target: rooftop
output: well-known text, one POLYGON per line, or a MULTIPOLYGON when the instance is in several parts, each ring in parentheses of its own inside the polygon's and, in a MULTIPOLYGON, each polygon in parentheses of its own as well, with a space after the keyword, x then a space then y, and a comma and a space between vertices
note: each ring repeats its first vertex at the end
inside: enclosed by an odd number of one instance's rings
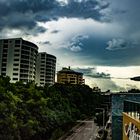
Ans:
POLYGON ((83 75, 83 73, 77 72, 73 70, 72 71, 70 67, 67 67, 69 68, 63 67, 62 70, 58 71, 58 73, 63 73, 74 74, 83 75))

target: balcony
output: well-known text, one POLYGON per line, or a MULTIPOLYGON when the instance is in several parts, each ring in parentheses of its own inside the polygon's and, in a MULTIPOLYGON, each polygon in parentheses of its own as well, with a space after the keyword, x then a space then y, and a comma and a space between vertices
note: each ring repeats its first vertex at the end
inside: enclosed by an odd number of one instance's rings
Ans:
POLYGON ((123 121, 123 140, 140 140, 140 102, 133 101, 127 100, 125 100, 124 103, 123 121))
POLYGON ((140 121, 140 102, 132 101, 129 100, 125 100, 124 103, 124 112, 131 117, 135 119, 140 121))

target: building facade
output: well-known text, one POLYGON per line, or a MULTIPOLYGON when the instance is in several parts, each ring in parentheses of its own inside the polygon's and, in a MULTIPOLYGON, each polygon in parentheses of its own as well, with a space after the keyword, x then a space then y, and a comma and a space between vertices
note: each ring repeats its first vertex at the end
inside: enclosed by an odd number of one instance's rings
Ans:
POLYGON ((140 140, 140 101, 138 102, 131 100, 125 100, 124 103, 123 121, 123 140, 140 140))
POLYGON ((50 54, 45 53, 47 52, 41 52, 43 53, 39 53, 37 59, 36 75, 36 81, 37 85, 42 86, 46 85, 44 84, 53 85, 55 83, 55 79, 56 65, 56 57, 50 54))
POLYGON ((36 59, 38 51, 38 47, 35 44, 28 41, 24 40, 21 38, 15 38, 13 39, 1 39, 0 42, 0 75, 7 76, 8 76, 11 78, 11 82, 21 81, 25 82, 29 82, 30 81, 35 80, 36 64, 36 59))
POLYGON ((85 83, 85 82, 83 78, 83 73, 77 72, 73 70, 70 69, 70 67, 68 68, 62 68, 62 70, 58 71, 57 76, 57 82, 63 84, 68 84, 66 83, 73 84, 80 84, 81 85, 85 83))
MULTIPOLYGON (((123 119, 124 111, 125 113, 126 115, 124 116, 127 116, 127 118, 130 118, 130 116, 128 117, 128 115, 132 114, 130 113, 126 114, 126 113, 132 110, 134 111, 134 109, 128 110, 129 109, 126 105, 125 101, 128 100, 134 101, 135 102, 139 102, 140 104, 140 93, 118 93, 114 94, 111 94, 111 108, 112 124, 111 129, 112 127, 112 140, 123 140, 123 128, 124 128, 123 124, 126 124, 123 119)), ((129 140, 127 136, 127 139, 126 140, 128 139, 129 140)), ((132 106, 134 105, 129 105, 132 106)))

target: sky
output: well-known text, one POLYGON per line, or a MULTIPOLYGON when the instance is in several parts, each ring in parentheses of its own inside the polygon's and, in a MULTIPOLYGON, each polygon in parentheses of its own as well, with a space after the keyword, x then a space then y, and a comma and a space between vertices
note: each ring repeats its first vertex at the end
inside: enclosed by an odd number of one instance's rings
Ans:
POLYGON ((139 4, 140 6, 140 1, 136 0, 65 0, 0 0, 0 38, 7 38, 22 37, 23 39, 31 41, 38 45, 40 52, 46 52, 55 55, 57 58, 57 71, 64 67, 72 66, 70 67, 77 71, 83 72, 86 83, 92 87, 97 86, 104 91, 108 90, 115 91, 125 91, 134 88, 140 88, 140 82, 130 80, 131 77, 140 76, 140 54, 139 56, 140 48, 140 17, 139 15, 140 11, 139 4))

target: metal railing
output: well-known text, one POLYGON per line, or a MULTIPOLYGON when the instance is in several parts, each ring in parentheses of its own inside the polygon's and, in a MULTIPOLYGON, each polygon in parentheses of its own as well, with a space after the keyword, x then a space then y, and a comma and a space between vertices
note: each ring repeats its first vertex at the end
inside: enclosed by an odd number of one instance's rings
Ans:
POLYGON ((140 121, 140 102, 133 101, 129 100, 125 100, 124 103, 124 112, 126 113, 133 118, 140 121))

